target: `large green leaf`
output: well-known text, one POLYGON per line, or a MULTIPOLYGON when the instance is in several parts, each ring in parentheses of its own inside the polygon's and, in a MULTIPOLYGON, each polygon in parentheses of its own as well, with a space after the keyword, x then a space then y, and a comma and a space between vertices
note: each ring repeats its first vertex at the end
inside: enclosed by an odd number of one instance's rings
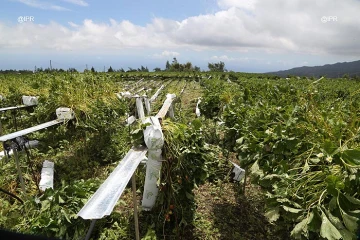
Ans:
POLYGON ((276 207, 272 208, 267 211, 266 210, 265 216, 268 220, 270 222, 275 222, 280 217, 279 210, 280 210, 279 207, 276 207))
POLYGON ((341 155, 342 159, 348 163, 348 164, 353 165, 360 165, 360 150, 353 149, 350 149, 343 151, 341 155))
POLYGON ((304 210, 300 209, 298 209, 290 207, 284 205, 282 206, 285 211, 293 213, 298 213, 304 210))
POLYGON ((297 224, 291 232, 291 236, 296 239, 301 239, 301 235, 308 237, 308 232, 307 225, 309 221, 309 219, 308 218, 304 218, 302 221, 297 224))
POLYGON ((321 237, 322 237, 329 240, 338 240, 342 238, 342 236, 340 232, 337 229, 330 221, 324 213, 322 215, 322 222, 320 230, 320 233, 321 237))

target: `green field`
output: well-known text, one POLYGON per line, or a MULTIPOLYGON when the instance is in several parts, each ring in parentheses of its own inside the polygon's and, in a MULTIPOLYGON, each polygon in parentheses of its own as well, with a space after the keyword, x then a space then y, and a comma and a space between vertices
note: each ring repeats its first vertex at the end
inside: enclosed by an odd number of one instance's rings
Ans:
MULTIPOLYGON (((40 146, 26 154, 20 154, 20 161, 25 180, 26 194, 22 194, 14 157, 0 159, 0 188, 18 196, 23 203, 0 191, 0 228, 27 233, 67 239, 83 239, 91 223, 76 216, 79 211, 133 145, 143 144, 142 131, 144 125, 137 121, 130 128, 125 125, 126 117, 135 113, 135 100, 119 100, 115 94, 126 90, 148 89, 147 96, 153 95, 161 84, 166 85, 152 106, 152 117, 160 109, 168 93, 176 93, 175 108, 175 119, 165 118, 161 124, 165 139, 163 151, 163 164, 156 207, 150 212, 139 210, 140 237, 146 239, 356 239, 359 230, 360 210, 360 82, 352 79, 317 79, 297 78, 286 79, 258 74, 197 72, 179 73, 62 73, 6 74, 0 75, 0 93, 4 98, 0 103, 0 107, 21 105, 21 95, 39 96, 39 104, 32 109, 16 111, 18 130, 56 119, 55 110, 59 107, 70 107, 75 113, 75 119, 67 124, 30 134, 28 138, 40 140, 40 146), (41 192, 37 188, 44 159, 55 162, 54 188, 41 192), (232 182, 229 176, 232 166, 231 161, 237 163, 248 172, 244 189, 244 183, 232 182), (195 109, 199 96, 201 117, 196 118, 195 109)), ((129 184, 111 215, 98 221, 92 235, 92 239, 135 239, 131 184, 129 184)), ((142 198, 146 168, 141 165, 136 172, 138 205, 142 198)), ((15 129, 11 112, 0 115, 4 134, 13 133, 15 129)))

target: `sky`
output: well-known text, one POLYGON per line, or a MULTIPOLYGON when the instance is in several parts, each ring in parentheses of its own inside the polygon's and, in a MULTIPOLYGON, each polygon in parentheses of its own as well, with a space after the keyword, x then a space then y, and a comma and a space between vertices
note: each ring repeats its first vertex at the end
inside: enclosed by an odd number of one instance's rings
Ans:
POLYGON ((138 68, 145 65, 151 70, 157 67, 164 68, 167 60, 171 61, 175 56, 180 63, 190 62, 206 71, 208 63, 223 62, 228 70, 247 72, 269 72, 304 66, 312 66, 360 60, 360 0, 180 0, 107 0, 0 0, 0 69, 32 69, 36 66, 45 68, 49 66, 51 60, 53 68, 75 68, 81 71, 92 66, 98 71, 109 68, 118 69, 138 68))

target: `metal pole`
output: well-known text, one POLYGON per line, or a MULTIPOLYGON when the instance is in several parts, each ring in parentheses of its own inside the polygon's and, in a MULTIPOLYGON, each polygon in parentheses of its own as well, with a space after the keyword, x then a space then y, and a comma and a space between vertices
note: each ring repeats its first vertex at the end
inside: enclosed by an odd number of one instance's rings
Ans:
POLYGON ((19 177, 22 190, 24 195, 26 195, 24 180, 22 174, 22 172, 20 166, 18 153, 16 148, 13 148, 13 152, 15 159, 18 172, 19 177))
POLYGON ((89 229, 86 235, 85 240, 89 240, 94 227, 96 222, 96 219, 93 219, 91 222, 90 228, 89 229))
POLYGON ((13 115, 13 119, 16 132, 17 130, 17 124, 16 115, 16 111, 13 111, 12 113, 13 115))
POLYGON ((137 208, 136 190, 136 173, 135 171, 132 177, 132 186, 133 196, 134 212, 135 228, 136 240, 140 240, 139 229, 138 213, 137 208))

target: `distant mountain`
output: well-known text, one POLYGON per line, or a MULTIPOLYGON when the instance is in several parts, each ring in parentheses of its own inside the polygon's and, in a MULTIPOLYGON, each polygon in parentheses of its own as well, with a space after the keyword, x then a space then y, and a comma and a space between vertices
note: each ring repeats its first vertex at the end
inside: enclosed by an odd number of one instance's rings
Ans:
POLYGON ((360 60, 352 62, 347 62, 331 64, 327 64, 323 66, 318 66, 310 67, 306 66, 294 68, 287 70, 267 73, 267 74, 276 75, 282 77, 286 77, 289 75, 297 76, 316 77, 325 76, 328 78, 336 78, 341 77, 345 74, 351 77, 356 76, 360 76, 360 60))

